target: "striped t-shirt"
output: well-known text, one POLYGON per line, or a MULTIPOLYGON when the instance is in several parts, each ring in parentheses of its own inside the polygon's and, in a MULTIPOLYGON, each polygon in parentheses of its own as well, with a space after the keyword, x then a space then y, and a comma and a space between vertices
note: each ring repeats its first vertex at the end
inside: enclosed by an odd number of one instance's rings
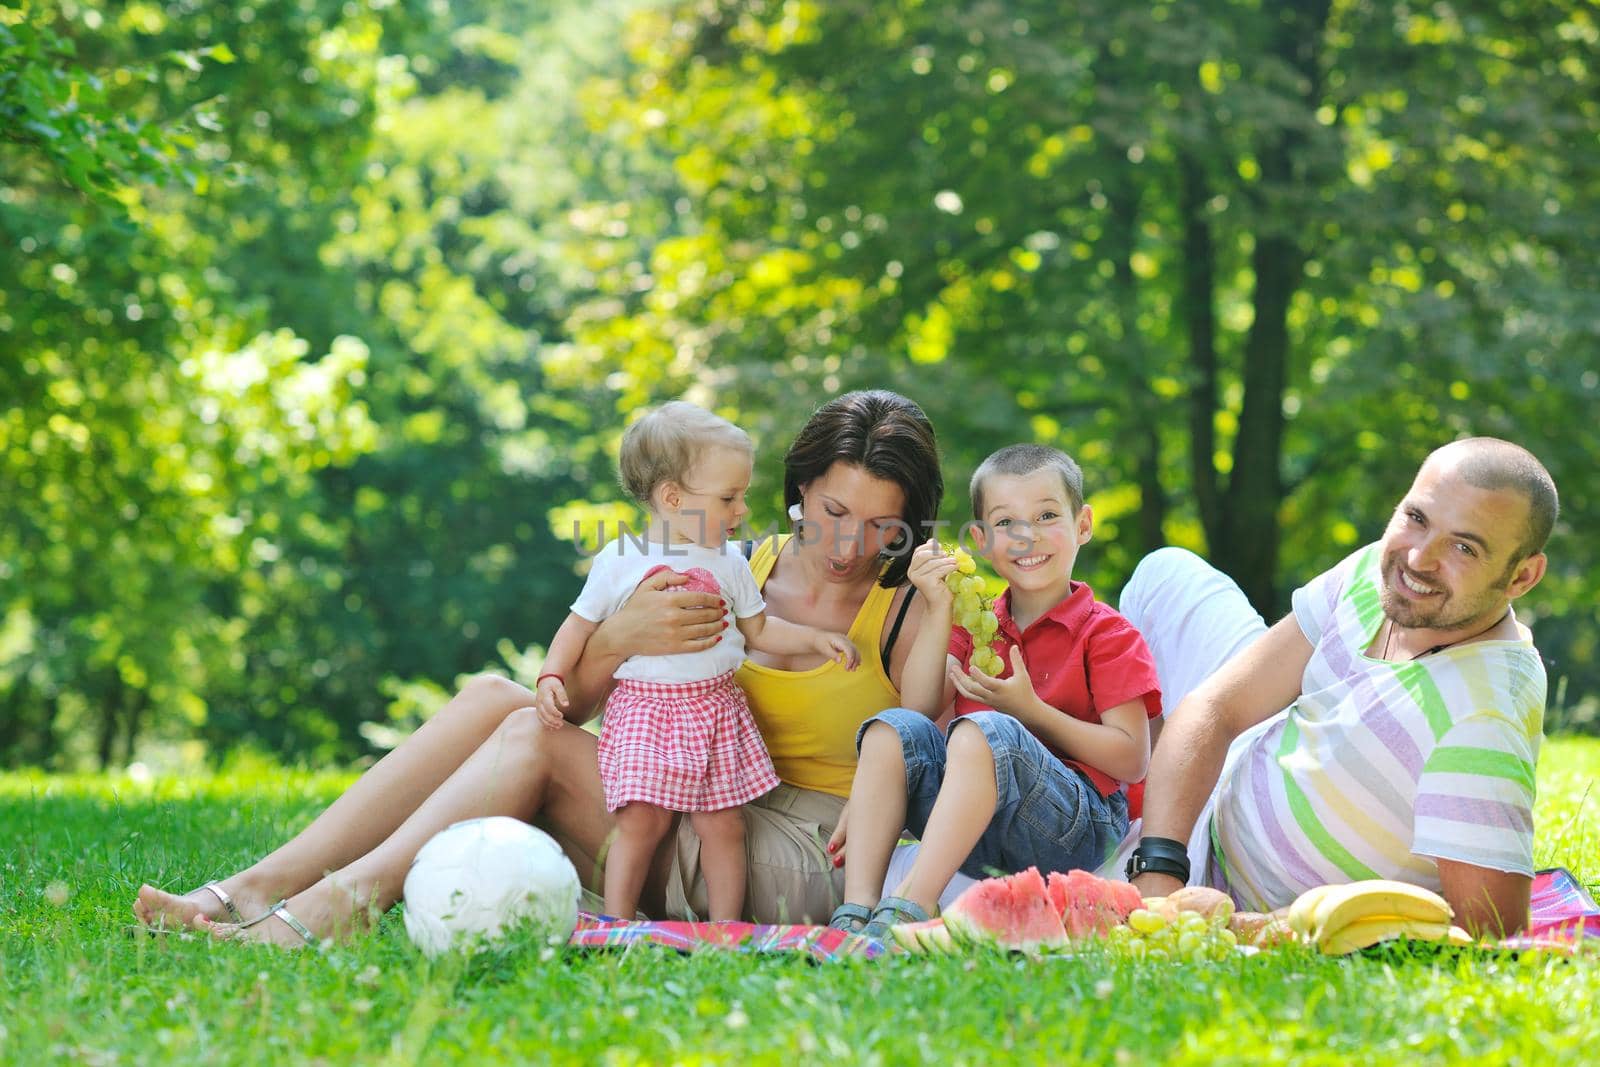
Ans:
POLYGON ((1245 905, 1262 911, 1288 904, 1309 887, 1374 878, 1396 879, 1439 891, 1436 858, 1531 875, 1535 766, 1541 742, 1547 680, 1541 659, 1529 640, 1482 641, 1451 647, 1410 662, 1389 662, 1364 656, 1381 626, 1381 547, 1372 544, 1295 592, 1292 612, 1314 650, 1303 675, 1301 698, 1244 748, 1219 786, 1211 829, 1219 883, 1245 905))

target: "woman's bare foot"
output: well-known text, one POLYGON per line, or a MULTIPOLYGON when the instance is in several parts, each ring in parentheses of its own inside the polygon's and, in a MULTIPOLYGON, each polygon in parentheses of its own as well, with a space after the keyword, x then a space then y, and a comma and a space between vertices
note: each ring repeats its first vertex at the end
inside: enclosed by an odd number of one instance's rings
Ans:
MULTIPOLYGON (((198 917, 220 922, 233 920, 220 897, 209 888, 201 888, 182 895, 170 893, 146 884, 139 889, 133 908, 135 915, 143 925, 156 928, 179 929, 191 927, 198 917)), ((241 917, 247 920, 266 910, 268 902, 258 898, 246 889, 223 885, 224 890, 232 899, 241 917)))
MULTIPOLYGON (((378 914, 377 909, 370 909, 359 903, 363 898, 346 887, 336 886, 326 878, 308 889, 286 900, 283 910, 300 922, 317 941, 343 940, 356 932, 370 928, 378 914)), ((307 939, 279 913, 247 926, 213 920, 203 915, 195 917, 192 926, 221 940, 244 941, 269 944, 286 948, 302 948, 307 946, 307 939)))

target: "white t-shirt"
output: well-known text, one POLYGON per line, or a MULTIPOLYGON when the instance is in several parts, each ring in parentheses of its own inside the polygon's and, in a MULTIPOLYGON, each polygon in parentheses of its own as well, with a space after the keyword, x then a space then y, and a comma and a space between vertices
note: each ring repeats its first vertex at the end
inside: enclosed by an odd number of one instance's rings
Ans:
POLYGON ((1260 911, 1283 905, 1311 886, 1375 878, 1397 879, 1438 891, 1438 858, 1525 875, 1532 874, 1532 809, 1546 688, 1544 665, 1529 640, 1490 640, 1457 645, 1406 663, 1377 660, 1364 655, 1382 623, 1380 546, 1359 551, 1293 594, 1294 617, 1315 651, 1304 672, 1301 699, 1247 742, 1219 783, 1211 829, 1228 888, 1237 899, 1260 911))
POLYGON ((718 593, 732 608, 724 617, 729 624, 720 642, 701 652, 660 656, 631 656, 616 670, 615 678, 650 682, 673 683, 707 680, 737 668, 746 657, 745 639, 734 622, 764 612, 765 603, 748 564, 736 544, 726 543, 718 550, 694 544, 664 545, 653 541, 643 545, 630 536, 607 543, 593 559, 592 568, 582 591, 569 610, 590 622, 599 623, 617 611, 626 602, 649 571, 663 565, 692 578, 688 589, 718 593))

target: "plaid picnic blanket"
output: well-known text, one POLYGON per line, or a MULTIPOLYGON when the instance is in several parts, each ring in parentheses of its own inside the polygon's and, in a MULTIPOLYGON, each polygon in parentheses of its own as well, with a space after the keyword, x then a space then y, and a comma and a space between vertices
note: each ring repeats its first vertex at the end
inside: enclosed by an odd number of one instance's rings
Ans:
POLYGON ((1565 868, 1552 868, 1535 873, 1531 895, 1530 922, 1525 934, 1502 941, 1504 947, 1516 949, 1551 949, 1572 951, 1588 939, 1600 939, 1600 908, 1582 884, 1565 868))
MULTIPOLYGON (((820 962, 850 956, 874 958, 890 951, 882 943, 819 926, 669 921, 627 921, 580 911, 578 926, 569 943, 573 947, 610 948, 645 943, 686 952, 709 948, 762 953, 801 952, 820 962)), ((1536 872, 1532 887, 1530 921, 1526 934, 1504 940, 1502 946, 1509 949, 1572 951, 1588 939, 1600 939, 1600 909, 1581 883, 1563 867, 1536 872)))
POLYGON ((743 922, 627 921, 580 911, 577 928, 569 941, 569 946, 591 948, 613 948, 645 943, 689 953, 706 948, 762 953, 803 953, 818 961, 828 961, 850 956, 874 958, 888 951, 882 943, 821 926, 762 924, 743 922))

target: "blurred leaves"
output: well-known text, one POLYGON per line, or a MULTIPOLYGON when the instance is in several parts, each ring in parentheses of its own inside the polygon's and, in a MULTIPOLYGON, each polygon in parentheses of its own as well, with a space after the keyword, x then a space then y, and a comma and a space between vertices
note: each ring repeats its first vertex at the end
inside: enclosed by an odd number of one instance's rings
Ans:
POLYGON ((963 478, 994 447, 1024 438, 1065 446, 1084 464, 1099 526, 1079 569, 1108 599, 1143 550, 1171 541, 1209 552, 1271 613, 1290 588, 1380 531, 1393 501, 1428 448, 1466 432, 1524 440, 1554 470, 1568 509, 1551 547, 1552 573, 1523 609, 1552 665, 1553 723, 1586 721, 1600 697, 1593 547, 1593 411, 1600 386, 1600 110, 1592 7, 1532 0, 1489 7, 1299 0, 1284 5, 916 0, 705 0, 619 4, 294 0, 189 5, 58 2, 0 7, 0 276, 0 589, 0 761, 118 761, 145 746, 191 738, 326 758, 367 751, 432 714, 461 678, 485 667, 525 674, 576 590, 573 524, 630 517, 610 473, 620 429, 639 406, 682 395, 739 420, 757 439, 756 526, 778 517, 783 447, 816 404, 850 387, 894 387, 923 403, 939 429, 950 488, 943 517, 964 518, 963 478))

